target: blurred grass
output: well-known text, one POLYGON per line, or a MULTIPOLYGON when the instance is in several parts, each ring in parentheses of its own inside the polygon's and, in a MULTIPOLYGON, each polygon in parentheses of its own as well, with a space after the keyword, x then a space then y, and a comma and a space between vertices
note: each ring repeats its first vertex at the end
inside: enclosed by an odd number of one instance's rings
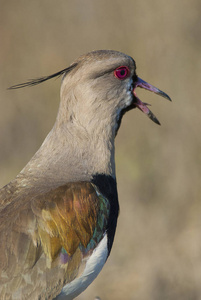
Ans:
POLYGON ((38 0, 32 1, 1 1, 0 0, 0 103, 1 107, 0 114, 0 185, 2 186, 16 176, 38 148, 54 122, 59 102, 60 80, 53 81, 34 88, 8 92, 7 87, 34 77, 50 74, 66 67, 79 55, 95 49, 114 49, 127 53, 135 58, 139 76, 168 93, 173 100, 172 104, 155 95, 140 90, 138 94, 143 101, 152 103, 152 110, 162 123, 161 127, 155 125, 137 110, 130 112, 125 116, 116 141, 116 156, 119 197, 121 209, 115 241, 110 258, 96 281, 78 299, 93 299, 97 294, 103 300, 123 299, 146 300, 178 300, 201 299, 201 159, 201 116, 201 91, 200 87, 201 75, 201 4, 199 0, 142 1, 120 0, 102 1, 67 1, 38 0))

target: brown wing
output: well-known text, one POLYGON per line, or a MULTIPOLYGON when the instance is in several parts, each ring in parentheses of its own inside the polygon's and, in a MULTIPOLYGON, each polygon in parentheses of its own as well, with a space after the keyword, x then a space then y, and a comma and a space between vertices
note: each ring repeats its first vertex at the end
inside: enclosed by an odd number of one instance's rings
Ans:
POLYGON ((93 235, 97 223, 97 219, 99 208, 99 199, 92 184, 87 182, 78 182, 76 183, 70 183, 53 190, 37 196, 32 192, 30 196, 28 192, 21 193, 18 191, 17 196, 8 204, 0 213, 0 237, 1 243, 0 266, 0 298, 12 299, 11 294, 15 295, 16 299, 37 299, 38 295, 43 299, 51 299, 59 293, 65 283, 70 281, 77 276, 83 261, 83 255, 80 249, 88 245, 93 235))

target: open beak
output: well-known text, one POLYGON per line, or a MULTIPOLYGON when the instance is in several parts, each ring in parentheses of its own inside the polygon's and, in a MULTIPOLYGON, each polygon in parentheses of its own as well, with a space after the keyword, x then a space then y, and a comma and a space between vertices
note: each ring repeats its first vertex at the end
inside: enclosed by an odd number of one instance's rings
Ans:
POLYGON ((151 105, 150 104, 144 103, 137 97, 136 92, 136 88, 138 87, 143 88, 150 91, 155 93, 171 101, 171 98, 165 93, 157 88, 146 82, 138 77, 133 90, 133 93, 135 97, 135 101, 134 101, 133 105, 138 108, 143 112, 155 123, 160 125, 160 123, 153 113, 150 110, 147 106, 147 105, 151 105))

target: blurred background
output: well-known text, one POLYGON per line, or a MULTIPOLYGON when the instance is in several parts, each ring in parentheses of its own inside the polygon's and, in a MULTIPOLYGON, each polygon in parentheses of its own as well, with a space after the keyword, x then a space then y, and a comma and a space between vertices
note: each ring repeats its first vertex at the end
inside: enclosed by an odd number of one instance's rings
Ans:
POLYGON ((119 198, 121 209, 116 236, 111 255, 101 274, 94 282, 78 299, 83 300, 93 300, 97 295, 103 300, 192 300, 201 299, 201 87, 201 2, 197 0, 171 0, 167 1, 159 0, 145 1, 119 0, 102 1, 84 0, 60 0, 10 1, 0 0, 0 185, 2 186, 15 177, 39 147, 54 123, 59 103, 60 79, 50 81, 35 87, 18 90, 6 90, 9 86, 26 81, 28 79, 48 75, 65 68, 80 55, 89 51, 99 49, 112 49, 121 51, 133 57, 137 63, 137 72, 140 77, 164 91, 173 99, 172 103, 154 94, 139 89, 138 94, 141 100, 152 104, 152 110, 163 126, 157 126, 138 110, 131 111, 124 118, 116 142, 116 157, 119 198))

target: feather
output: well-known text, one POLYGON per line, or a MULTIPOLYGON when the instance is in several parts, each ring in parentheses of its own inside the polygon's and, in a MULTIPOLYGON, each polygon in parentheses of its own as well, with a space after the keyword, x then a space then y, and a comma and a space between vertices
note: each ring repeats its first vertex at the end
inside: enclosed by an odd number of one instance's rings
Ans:
POLYGON ((40 77, 41 78, 29 79, 27 82, 14 85, 8 88, 9 90, 13 89, 17 89, 27 87, 31 87, 37 85, 46 81, 53 78, 59 77, 64 74, 64 76, 66 75, 73 69, 77 66, 77 63, 75 63, 70 66, 60 71, 55 73, 48 76, 40 77))

